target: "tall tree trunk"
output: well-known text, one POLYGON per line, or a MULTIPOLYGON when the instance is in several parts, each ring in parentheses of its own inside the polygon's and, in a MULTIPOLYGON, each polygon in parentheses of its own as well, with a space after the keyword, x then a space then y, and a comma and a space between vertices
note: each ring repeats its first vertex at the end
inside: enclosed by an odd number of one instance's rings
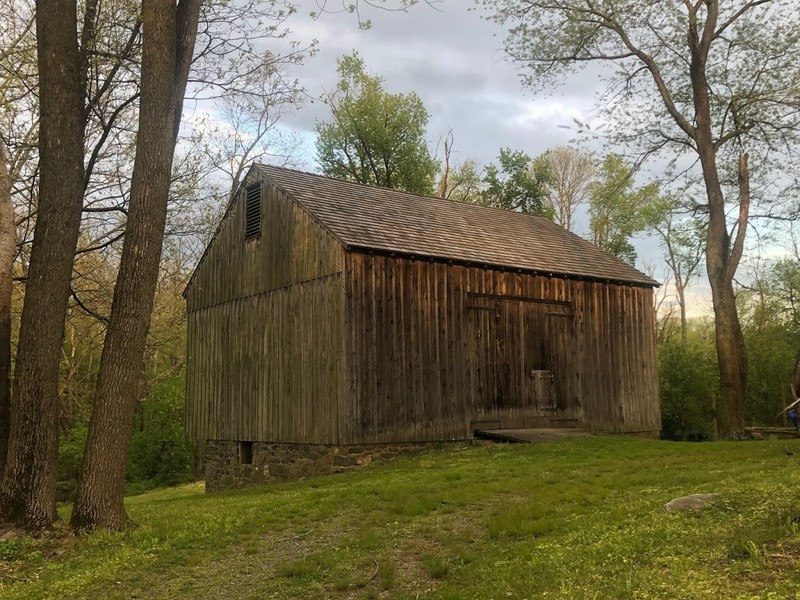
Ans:
POLYGON ((83 196, 83 112, 84 100, 81 56, 77 41, 77 9, 75 0, 38 0, 36 4, 37 47, 40 99, 39 159, 40 177, 37 218, 27 282, 13 384, 7 462, 0 490, 0 521, 32 531, 50 528, 55 511, 58 435, 58 373, 74 252, 78 238, 83 196))
POLYGON ((740 187, 739 208, 735 240, 731 243, 717 161, 717 150, 712 132, 710 93, 707 78, 707 62, 719 12, 719 2, 715 0, 706 3, 708 14, 702 30, 692 21, 688 39, 691 55, 690 68, 696 124, 694 139, 701 165, 709 204, 709 221, 707 237, 706 260, 715 318, 717 355, 721 384, 721 404, 718 409, 719 433, 723 438, 733 438, 742 432, 747 380, 747 358, 733 290, 733 280, 742 254, 749 213, 749 174, 747 170, 747 155, 743 154, 738 162, 740 187))
POLYGON ((7 168, 7 158, 4 145, 0 143, 0 482, 5 469, 10 422, 11 382, 11 307, 13 283, 13 265, 16 243, 15 215, 11 195, 11 183, 7 168))
POLYGON ((718 363, 721 381, 721 406, 717 412, 719 435, 724 439, 732 439, 744 430, 744 417, 747 377, 747 358, 745 345, 736 307, 732 281, 714 281, 709 277, 711 283, 716 331, 716 344, 718 363))
MULTIPOLYGON (((741 157, 739 163, 740 183, 739 214, 735 241, 731 244, 719 180, 716 170, 716 156, 708 167, 710 161, 701 154, 710 204, 708 237, 706 255, 707 271, 712 294, 715 322, 716 345, 721 387, 721 400, 717 413, 720 437, 734 438, 743 432, 748 365, 743 333, 740 325, 733 286, 733 279, 741 256, 749 210, 749 175, 747 171, 747 154, 741 157)), ((714 154, 710 149, 705 155, 714 154)))
POLYGON ((123 500, 125 470, 134 417, 141 387, 146 338, 150 322, 164 235, 172 162, 199 17, 200 0, 181 0, 177 6, 173 0, 143 0, 143 42, 141 104, 128 219, 119 272, 115 287, 111 314, 100 364, 95 400, 84 457, 82 474, 71 522, 76 530, 87 531, 99 528, 122 529, 129 523, 123 500))
POLYGON ((732 243, 728 233, 724 207, 712 212, 709 225, 709 243, 707 249, 707 268, 712 292, 716 329, 716 344, 721 383, 722 410, 718 415, 720 435, 728 439, 743 433, 745 404, 748 379, 748 363, 744 338, 738 315, 733 285, 734 276, 742 255, 749 213, 750 200, 748 154, 741 154, 738 161, 739 213, 736 224, 736 236, 732 243))
MULTIPOLYGON (((721 189, 714 156, 712 166, 703 165, 710 203, 709 224, 706 254, 707 271, 712 294, 715 325, 716 346, 721 386, 721 401, 718 405, 717 415, 719 426, 719 435, 726 439, 735 437, 743 431, 744 423, 743 419, 747 380, 747 357, 733 289, 733 279, 739 258, 732 252, 721 189)), ((738 225, 746 227, 746 220, 738 225)))

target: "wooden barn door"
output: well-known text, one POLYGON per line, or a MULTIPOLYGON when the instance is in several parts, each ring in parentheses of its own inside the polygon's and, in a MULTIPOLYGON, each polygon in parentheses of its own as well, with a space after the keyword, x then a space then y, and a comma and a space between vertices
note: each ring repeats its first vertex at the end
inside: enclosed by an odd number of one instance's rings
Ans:
POLYGON ((561 398, 558 372, 562 372, 569 367, 568 347, 564 344, 571 322, 563 306, 555 307, 544 303, 508 298, 474 295, 468 305, 474 338, 471 366, 476 403, 473 420, 484 428, 525 428, 554 426, 564 417, 560 414, 566 402, 561 398))
POLYGON ((555 402, 547 424, 550 427, 576 427, 578 423, 579 395, 577 388, 579 379, 577 358, 580 354, 575 335, 574 318, 571 310, 565 310, 563 306, 549 307, 545 320, 545 336, 548 346, 546 360, 547 368, 553 384, 555 402))

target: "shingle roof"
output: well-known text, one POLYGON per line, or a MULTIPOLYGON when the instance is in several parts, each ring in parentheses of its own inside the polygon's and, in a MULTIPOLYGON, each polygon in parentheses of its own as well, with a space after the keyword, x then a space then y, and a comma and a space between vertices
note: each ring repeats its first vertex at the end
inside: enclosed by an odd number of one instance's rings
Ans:
POLYGON ((658 286, 655 280, 546 218, 461 202, 415 195, 399 191, 341 181, 318 175, 267 165, 256 165, 259 171, 298 203, 326 229, 348 247, 376 250, 587 278, 658 286))

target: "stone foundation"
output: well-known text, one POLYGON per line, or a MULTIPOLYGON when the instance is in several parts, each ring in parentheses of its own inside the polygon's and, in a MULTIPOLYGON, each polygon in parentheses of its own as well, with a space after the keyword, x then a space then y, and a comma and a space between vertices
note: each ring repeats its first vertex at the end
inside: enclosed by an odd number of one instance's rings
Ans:
POLYGON ((307 476, 342 472, 358 468, 378 459, 396 456, 403 453, 418 451, 430 445, 422 443, 384 444, 341 446, 255 442, 244 442, 225 440, 207 440, 205 446, 205 480, 207 492, 216 491, 266 483, 298 479, 307 476))

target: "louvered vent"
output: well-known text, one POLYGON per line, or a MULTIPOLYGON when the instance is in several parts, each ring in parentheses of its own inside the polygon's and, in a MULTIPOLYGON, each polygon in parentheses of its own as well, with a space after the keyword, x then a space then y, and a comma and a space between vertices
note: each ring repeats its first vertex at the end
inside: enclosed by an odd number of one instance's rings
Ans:
POLYGON ((261 237, 261 184, 259 183, 246 187, 245 210, 245 240, 251 240, 261 237))

